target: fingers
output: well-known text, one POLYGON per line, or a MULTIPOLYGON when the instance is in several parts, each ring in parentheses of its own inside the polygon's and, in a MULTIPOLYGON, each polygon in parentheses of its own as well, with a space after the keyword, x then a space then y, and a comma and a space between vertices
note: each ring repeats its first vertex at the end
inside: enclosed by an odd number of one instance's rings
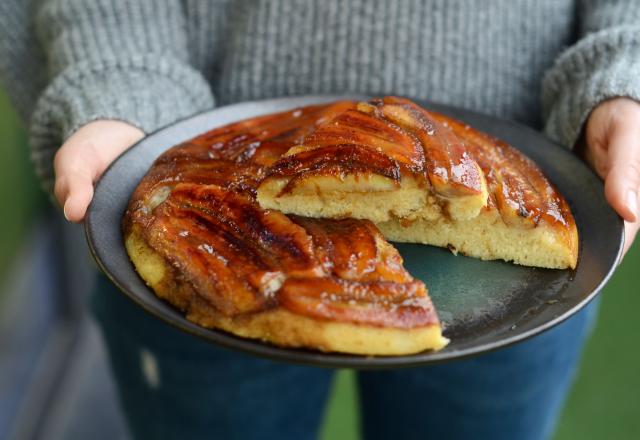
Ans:
POLYGON ((56 179, 54 189, 54 195, 62 208, 65 216, 69 221, 76 222, 82 221, 93 196, 93 185, 113 160, 120 154, 143 137, 144 133, 137 128, 123 122, 115 121, 96 121, 86 125, 71 136, 57 152, 54 161, 54 168, 56 179))
POLYGON ((635 222, 638 218, 638 192, 640 188, 640 126, 631 120, 618 122, 611 133, 608 148, 608 156, 609 168, 605 182, 605 194, 608 201, 621 216, 628 222, 635 222))

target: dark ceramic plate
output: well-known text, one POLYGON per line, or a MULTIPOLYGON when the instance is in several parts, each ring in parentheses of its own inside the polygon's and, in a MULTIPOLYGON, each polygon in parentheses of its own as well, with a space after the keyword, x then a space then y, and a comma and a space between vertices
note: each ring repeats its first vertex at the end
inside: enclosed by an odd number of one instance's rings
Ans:
POLYGON ((596 296, 613 272, 620 257, 623 238, 623 223, 604 200, 602 183, 595 174, 569 151, 553 143, 535 131, 523 126, 457 108, 423 102, 425 107, 448 114, 510 143, 534 160, 568 200, 575 216, 580 236, 580 255, 577 270, 551 270, 518 266, 500 261, 488 262, 451 254, 448 250, 421 245, 397 244, 407 269, 414 276, 425 281, 445 327, 445 335, 451 339, 450 345, 441 351, 394 357, 373 357, 321 353, 317 351, 281 348, 219 331, 204 329, 188 321, 176 310, 155 296, 136 273, 125 251, 120 226, 122 217, 131 194, 154 160, 168 148, 217 126, 258 115, 341 98, 336 96, 287 98, 243 103, 215 109, 179 122, 153 133, 118 158, 98 182, 85 224, 88 242, 98 265, 123 292, 147 311, 170 324, 218 345, 277 360, 331 367, 378 368, 421 365, 475 355, 522 341, 556 325, 577 312, 596 296))

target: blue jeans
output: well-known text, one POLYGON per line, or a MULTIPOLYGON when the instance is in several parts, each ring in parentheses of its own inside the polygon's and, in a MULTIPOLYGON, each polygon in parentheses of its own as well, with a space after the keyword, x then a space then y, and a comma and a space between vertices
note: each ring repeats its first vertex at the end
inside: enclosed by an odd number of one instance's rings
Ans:
MULTIPOLYGON (((93 306, 107 344, 124 411, 133 435, 141 439, 258 439, 298 440, 316 438, 333 373, 333 370, 283 364, 223 349, 183 333, 149 315, 118 291, 101 275, 93 301, 93 306)), ((575 373, 583 346, 597 312, 597 304, 593 303, 568 321, 545 333, 518 345, 474 358, 440 365, 411 369, 358 372, 358 383, 361 401, 362 429, 365 439, 503 439, 536 440, 550 437, 575 373)))

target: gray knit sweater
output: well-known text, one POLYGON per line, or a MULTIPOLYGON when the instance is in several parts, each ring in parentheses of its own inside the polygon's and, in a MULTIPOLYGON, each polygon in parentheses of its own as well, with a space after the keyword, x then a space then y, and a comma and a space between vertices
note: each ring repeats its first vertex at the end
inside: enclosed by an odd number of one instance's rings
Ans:
POLYGON ((62 141, 83 124, 102 117, 127 121, 148 132, 182 117, 213 107, 239 101, 289 95, 350 92, 401 95, 439 101, 522 122, 541 129, 564 144, 573 145, 590 110, 604 99, 616 96, 640 97, 640 0, 1 0, 0 5, 0 77, 30 128, 32 155, 45 184, 52 182, 52 156, 62 141))

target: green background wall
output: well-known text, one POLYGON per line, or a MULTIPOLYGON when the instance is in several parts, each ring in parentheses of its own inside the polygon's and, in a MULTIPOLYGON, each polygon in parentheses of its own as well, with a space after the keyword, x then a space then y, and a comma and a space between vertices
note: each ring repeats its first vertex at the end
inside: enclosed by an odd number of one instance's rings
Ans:
POLYGON ((42 206, 44 198, 35 179, 26 148, 26 137, 16 114, 12 111, 7 98, 0 89, 0 236, 0 281, 8 268, 9 261, 24 238, 30 224, 39 206, 42 206))

